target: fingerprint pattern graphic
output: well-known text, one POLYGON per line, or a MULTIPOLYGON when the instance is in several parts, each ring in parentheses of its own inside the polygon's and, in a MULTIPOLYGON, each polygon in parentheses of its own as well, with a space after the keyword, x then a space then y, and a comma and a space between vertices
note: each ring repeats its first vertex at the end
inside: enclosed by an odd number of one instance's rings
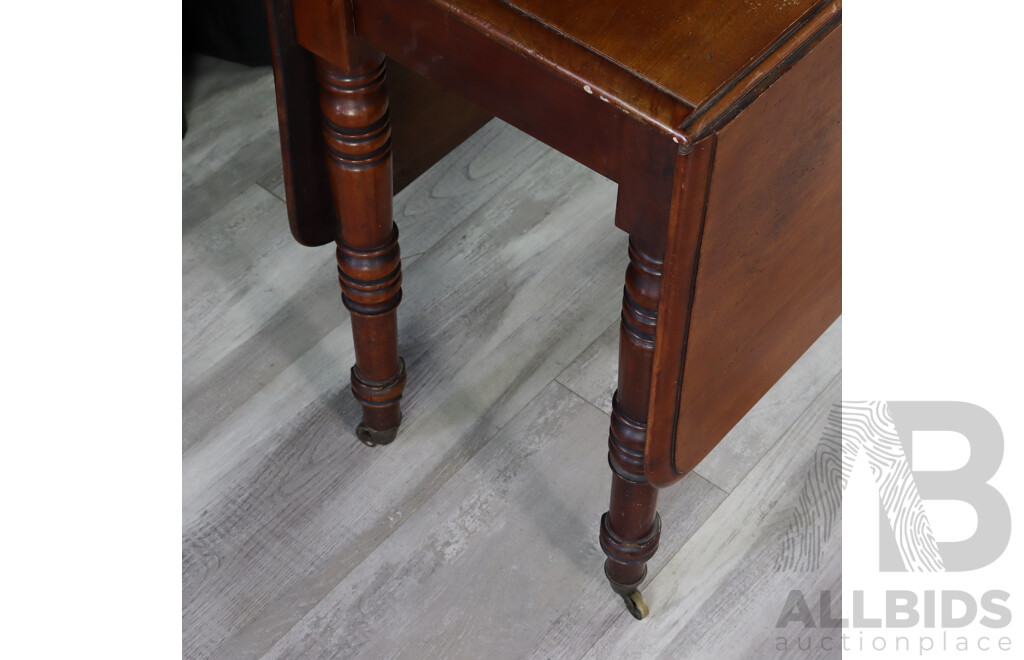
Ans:
POLYGON ((913 572, 944 572, 944 565, 904 449, 885 401, 870 402, 843 402, 834 406, 830 414, 812 465, 782 541, 782 550, 776 567, 781 570, 812 570, 820 564, 822 541, 828 539, 839 518, 842 491, 846 486, 853 468, 863 451, 879 494, 881 503, 894 534, 895 542, 906 570, 913 572), (841 470, 837 470, 837 447, 841 455, 841 470))
POLYGON ((802 488, 796 508, 792 512, 787 526, 781 538, 782 548, 776 562, 776 570, 814 571, 819 568, 823 555, 823 546, 833 533, 837 533, 841 511, 841 493, 845 483, 842 460, 842 405, 837 401, 831 408, 811 466, 802 488))

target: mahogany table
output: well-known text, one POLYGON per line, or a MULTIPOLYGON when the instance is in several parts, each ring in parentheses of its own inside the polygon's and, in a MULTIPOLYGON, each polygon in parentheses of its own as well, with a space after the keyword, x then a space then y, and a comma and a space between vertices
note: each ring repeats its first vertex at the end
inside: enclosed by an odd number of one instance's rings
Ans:
POLYGON ((406 371, 397 351, 396 311, 402 296, 398 229, 392 223, 392 161, 384 59, 387 55, 619 184, 614 224, 630 235, 620 332, 618 389, 613 401, 609 445, 612 480, 610 507, 599 525, 607 578, 637 619, 647 614, 640 587, 659 542, 661 522, 656 511, 657 492, 691 471, 841 312, 841 0, 269 0, 288 209, 293 236, 306 246, 335 242, 343 303, 351 314, 356 358, 350 385, 364 412, 356 434, 366 445, 386 445, 397 436, 406 371))

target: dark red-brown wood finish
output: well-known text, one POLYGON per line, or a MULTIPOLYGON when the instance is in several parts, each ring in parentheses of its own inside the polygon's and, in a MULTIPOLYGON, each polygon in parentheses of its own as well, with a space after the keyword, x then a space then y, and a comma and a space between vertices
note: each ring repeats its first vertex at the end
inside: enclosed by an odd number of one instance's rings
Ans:
POLYGON ((840 313, 840 1, 811 0, 771 4, 751 1, 571 0, 268 0, 275 33, 275 62, 290 218, 295 237, 310 244, 336 238, 343 298, 352 315, 356 357, 351 384, 365 412, 359 435, 368 444, 388 443, 397 431, 405 372, 397 353, 395 312, 402 293, 397 231, 391 223, 391 163, 384 54, 619 183, 615 224, 631 236, 621 319, 618 385, 610 427, 611 502, 598 530, 608 579, 636 617, 647 613, 638 589, 659 541, 661 522, 656 510, 657 488, 671 485, 695 466, 840 313), (309 73, 290 73, 307 51, 317 58, 321 119, 308 108, 315 95, 309 73))
MULTIPOLYGON (((274 65, 287 202, 292 233, 295 239, 305 245, 316 246, 336 241, 337 226, 326 168, 316 81, 315 57, 299 45, 296 39, 292 0, 266 0, 274 65)), ((398 192, 493 117, 457 95, 388 58, 386 64, 393 147, 393 188, 398 192)))
MULTIPOLYGON (((687 292, 668 291, 659 314, 666 334, 683 327, 683 345, 666 340, 659 343, 658 365, 660 369, 650 407, 659 411, 651 428, 652 437, 674 439, 648 445, 647 466, 653 483, 666 486, 691 471, 841 312, 841 138, 840 29, 821 35, 820 42, 738 116, 700 143, 714 150, 709 186, 701 197, 703 211, 698 242, 679 234, 671 236, 667 269, 693 275, 695 284, 687 289, 692 299, 680 305, 687 292), (696 264, 691 253, 697 244, 696 264)), ((685 276, 666 278, 675 284, 683 283, 685 276)))

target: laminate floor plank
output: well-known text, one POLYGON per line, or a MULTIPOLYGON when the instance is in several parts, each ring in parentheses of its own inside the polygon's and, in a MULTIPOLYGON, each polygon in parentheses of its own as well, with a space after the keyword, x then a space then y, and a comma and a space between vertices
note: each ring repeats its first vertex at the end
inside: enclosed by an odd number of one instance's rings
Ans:
MULTIPOLYGON (((802 590, 814 604, 821 589, 839 595, 841 568, 841 523, 837 516, 834 529, 823 546, 819 564, 813 570, 795 571, 778 568, 787 531, 808 475, 813 474, 818 447, 831 407, 841 399, 841 376, 836 376, 689 540, 653 578, 644 593, 653 615, 640 626, 624 612, 584 657, 589 658, 707 658, 839 657, 838 632, 830 629, 804 630, 802 625, 775 628, 791 590, 802 590), (830 636, 837 642, 830 650, 821 648, 821 639, 830 636), (811 652, 796 650, 792 644, 810 642, 811 652), (779 638, 786 638, 787 649, 778 650, 779 638)), ((838 600, 833 611, 838 616, 838 600)))
POLYGON ((626 236, 612 228, 615 186, 557 153, 545 150, 544 155, 450 233, 449 237, 409 265, 400 313, 400 347, 410 374, 404 401, 405 423, 397 441, 387 448, 365 449, 351 434, 359 415, 347 389, 347 369, 353 361, 347 320, 289 365, 185 452, 183 464, 184 638, 185 657, 257 657, 347 575, 606 328, 619 311, 622 272, 602 267, 626 251, 626 236))
POLYGON ((211 71, 209 76, 198 75, 201 82, 193 83, 195 97, 185 109, 189 129, 182 141, 182 189, 183 233, 187 233, 217 210, 254 184, 259 177, 280 162, 280 147, 273 77, 270 67, 242 67, 225 63, 205 67, 211 71))
MULTIPOLYGON (((266 658, 519 658, 536 651, 562 657, 555 649, 537 649, 537 644, 552 627, 561 632, 550 639, 594 638, 621 613, 621 601, 611 593, 601 572, 603 556, 596 539, 597 522, 605 509, 610 476, 604 441, 610 419, 559 384, 551 383, 441 488, 274 646, 266 658)), ((700 477, 689 479, 662 504, 674 524, 662 541, 671 549, 681 545, 726 496, 700 477)))
MULTIPOLYGON (((610 416, 612 409, 612 399, 617 386, 618 364, 618 353, 620 333, 620 320, 616 319, 583 353, 558 376, 556 380, 610 416)), ((624 276, 628 257, 622 261, 621 267, 624 276)))
MULTIPOLYGON (((183 57, 183 110, 190 124, 190 130, 196 107, 204 104, 211 99, 219 95, 223 99, 237 94, 237 89, 247 86, 255 79, 262 78, 270 68, 269 66, 249 66, 205 55, 190 53, 183 57)), ((197 127, 207 126, 208 115, 196 117, 197 127)))
POLYGON ((310 279, 316 267, 326 261, 322 253, 316 258, 282 231, 281 223, 286 221, 286 210, 283 202, 256 185, 251 185, 183 239, 183 364, 185 371, 184 387, 188 392, 192 380, 226 351, 252 334, 279 305, 310 279))

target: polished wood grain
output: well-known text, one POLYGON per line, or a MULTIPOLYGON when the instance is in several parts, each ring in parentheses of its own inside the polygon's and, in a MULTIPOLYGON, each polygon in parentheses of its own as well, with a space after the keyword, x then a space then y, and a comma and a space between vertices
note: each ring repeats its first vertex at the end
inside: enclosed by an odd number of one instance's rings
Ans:
POLYGON ((712 182, 700 215, 684 218, 684 226, 701 225, 694 275, 693 240, 677 230, 667 266, 680 272, 672 281, 680 284, 692 278, 695 284, 667 297, 661 312, 660 375, 650 407, 659 413, 653 416, 648 444, 648 473, 653 482, 665 487, 693 468, 833 321, 841 311, 841 32, 837 28, 736 118, 708 140, 714 142, 712 182), (686 327, 683 344, 670 340, 686 327), (692 305, 682 297, 693 290, 692 305))
MULTIPOLYGON (((651 128, 638 111, 627 112, 588 85, 586 80, 567 76, 562 69, 543 64, 517 50, 510 35, 503 36, 487 29, 519 29, 515 37, 540 36, 553 47, 575 49, 580 52, 563 56, 593 59, 593 55, 511 9, 495 3, 482 3, 502 15, 488 17, 486 23, 470 23, 465 16, 453 16, 442 5, 414 0, 385 0, 360 5, 356 15, 358 33, 413 70, 457 92, 479 106, 616 182, 633 167, 632 146, 636 132, 656 132, 662 135, 666 151, 673 151, 669 126, 681 120, 684 112, 679 103, 647 85, 636 94, 654 104, 663 102, 664 126, 651 128), (525 25, 512 27, 497 20, 527 21, 525 25), (638 124, 638 131, 631 131, 629 124, 638 124)), ((623 75, 621 69, 604 62, 603 76, 623 75)), ((652 170, 666 160, 658 158, 649 166, 652 170)))
MULTIPOLYGON (((324 157, 314 57, 298 44, 293 0, 266 0, 269 23, 282 154, 282 170, 279 174, 289 212, 289 221, 293 236, 302 244, 312 246, 333 242, 337 236, 333 204, 324 157)), ((492 116, 471 103, 389 59, 387 63, 389 95, 397 102, 392 109, 392 137, 394 144, 393 185, 395 193, 400 191, 487 122, 492 116)))
MULTIPOLYGON (((405 65, 619 183, 636 174, 637 163, 645 174, 661 175, 671 157, 666 155, 673 145, 690 145, 744 104, 809 35, 838 14, 839 2, 763 4, 733 1, 716 8, 705 2, 695 7, 692 19, 710 17, 711 27, 701 33, 708 50, 730 54, 713 61, 728 62, 721 71, 684 69, 692 77, 710 76, 705 82, 711 91, 698 102, 687 101, 636 73, 650 70, 668 51, 649 51, 643 65, 630 68, 592 49, 586 42, 568 38, 562 30, 514 6, 495 0, 385 0, 355 4, 355 12, 345 13, 341 5, 320 6, 319 0, 298 0, 296 12, 308 25, 297 37, 304 47, 323 57, 341 57, 345 43, 369 41, 405 65), (756 21, 744 21, 744 11, 758 16, 756 21), (653 156, 645 159, 634 156, 638 151, 653 156), (644 146, 661 140, 662 148, 644 146)), ((626 232, 647 231, 644 225, 665 214, 667 205, 645 204, 646 196, 630 193, 636 186, 626 186, 629 203, 621 204, 617 222, 626 232)), ((667 44, 691 36, 683 23, 672 23, 662 34, 667 44)), ((644 16, 664 10, 661 3, 633 3, 644 16)), ((625 3, 594 3, 591 18, 625 3)), ((556 9, 549 9, 554 24, 563 18, 556 9)), ((583 33, 591 36, 595 22, 583 33)))
POLYGON ((359 47, 348 53, 343 68, 320 58, 317 62, 324 136, 331 187, 338 220, 336 256, 343 303, 351 315, 356 364, 351 368, 351 389, 363 408, 363 419, 356 432, 363 442, 370 445, 389 444, 396 436, 401 419, 400 402, 406 379, 405 367, 397 349, 397 309, 402 297, 402 277, 398 230, 393 221, 391 134, 383 54, 359 47))
POLYGON ((324 148, 320 127, 320 112, 315 91, 317 87, 314 61, 309 52, 300 47, 295 37, 296 25, 292 0, 266 0, 283 159, 283 175, 288 191, 286 199, 292 236, 303 245, 314 246, 332 242, 337 235, 328 174, 324 161, 324 148))
MULTIPOLYGON (((691 0, 684 2, 621 0, 563 0, 557 3, 545 0, 505 0, 508 4, 529 14, 542 23, 694 107, 705 104, 715 91, 742 75, 743 70, 760 56, 774 47, 781 36, 821 11, 830 3, 822 0, 795 0, 787 2, 771 2, 756 0, 691 0)), ((450 0, 453 5, 462 6, 462 0, 450 0)))
POLYGON ((393 188, 397 194, 433 165, 492 119, 492 115, 454 93, 419 75, 391 58, 387 58, 385 64, 390 102, 389 107, 392 127, 393 159, 393 188))
POLYGON ((644 464, 651 365, 653 357, 664 253, 661 245, 646 245, 634 238, 629 245, 629 265, 626 270, 620 328, 618 388, 613 398, 609 440, 608 462, 613 472, 609 510, 601 519, 599 541, 606 555, 605 572, 614 590, 623 597, 636 591, 647 575, 647 563, 658 550, 661 532, 661 521, 656 510, 658 491, 648 482, 644 464))
MULTIPOLYGON (((557 114, 570 113, 578 103, 598 115, 593 122, 584 114, 575 114, 593 131, 610 112, 657 126, 667 135, 677 135, 676 130, 683 119, 692 112, 692 105, 653 85, 538 20, 505 3, 495 0, 387 0, 356 4, 355 32, 419 72, 459 92, 488 110, 499 110, 503 119, 531 133, 518 122, 531 120, 530 105, 545 105, 560 97, 573 106, 563 106, 557 114), (500 100, 516 89, 523 93, 517 100, 529 99, 529 103, 502 104, 500 100), (538 77, 535 86, 519 77, 526 70, 538 77), (475 75, 485 68, 491 72, 490 80, 475 75), (574 91, 589 96, 592 104, 583 97, 575 98, 574 91)), ((565 119, 550 117, 558 125, 564 125, 565 119)), ((565 126, 571 134, 584 129, 565 126)), ((584 163, 600 171, 595 164, 584 163)))

